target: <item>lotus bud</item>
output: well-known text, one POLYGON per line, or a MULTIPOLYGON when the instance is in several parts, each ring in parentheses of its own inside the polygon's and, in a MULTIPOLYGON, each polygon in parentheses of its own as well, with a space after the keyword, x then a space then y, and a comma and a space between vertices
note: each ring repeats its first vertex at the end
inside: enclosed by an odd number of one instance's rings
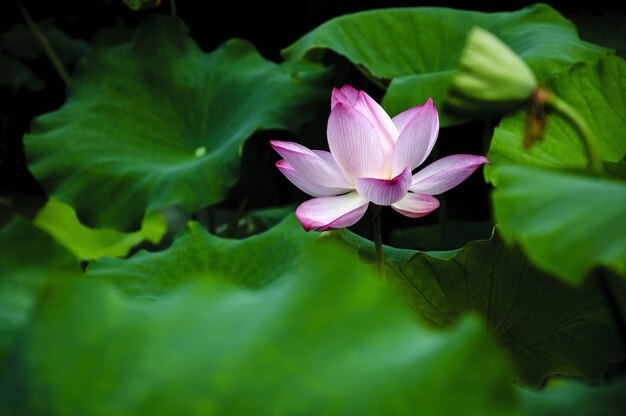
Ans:
POLYGON ((459 65, 452 78, 446 103, 450 110, 458 113, 486 115, 491 114, 500 114, 513 111, 526 106, 537 86, 537 81, 532 71, 520 57, 498 38, 486 30, 479 28, 474 28, 470 33, 464 50, 461 55, 459 65))

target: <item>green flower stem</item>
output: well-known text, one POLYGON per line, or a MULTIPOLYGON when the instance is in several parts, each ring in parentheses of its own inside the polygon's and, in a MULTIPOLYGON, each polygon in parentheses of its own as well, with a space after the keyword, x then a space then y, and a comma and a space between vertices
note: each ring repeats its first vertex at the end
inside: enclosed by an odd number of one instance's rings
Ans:
POLYGON ((37 39, 58 74, 67 87, 71 82, 71 77, 47 39, 39 27, 39 25, 35 22, 19 0, 17 2, 17 4, 19 9, 29 28, 37 39))
POLYGON ((381 206, 376 205, 372 203, 373 225, 373 232, 376 251, 378 268, 380 274, 383 279, 385 279, 384 252, 382 243, 381 226, 381 206))
POLYGON ((583 143, 589 163, 590 169, 596 173, 604 173, 604 169, 598 151, 597 140, 594 133, 589 127, 583 117, 571 106, 553 93, 549 93, 548 98, 546 103, 549 109, 553 110, 565 117, 578 131, 583 143))
POLYGON ((175 17, 177 16, 176 1, 174 0, 170 0, 170 5, 171 15, 175 17))

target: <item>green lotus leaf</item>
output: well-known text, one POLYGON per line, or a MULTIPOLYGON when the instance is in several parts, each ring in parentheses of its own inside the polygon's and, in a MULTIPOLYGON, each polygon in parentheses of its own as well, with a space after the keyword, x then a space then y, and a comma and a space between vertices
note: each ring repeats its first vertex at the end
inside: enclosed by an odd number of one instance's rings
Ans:
MULTIPOLYGON (((419 326, 405 306, 362 265, 340 247, 326 244, 307 251, 303 266, 286 269, 282 278, 254 291, 205 275, 205 279, 185 284, 153 301, 127 297, 106 282, 85 280, 52 288, 40 304, 34 320, 11 357, 10 370, 0 374, 0 405, 7 413, 28 414, 51 413, 76 414, 183 414, 187 415, 256 414, 414 414, 416 408, 422 415, 479 415, 494 412, 500 415, 516 414, 516 399, 505 359, 476 319, 466 320, 450 332, 436 333, 419 326)), ((232 270, 241 279, 254 270, 232 270)), ((249 262, 261 266, 264 259, 252 257, 249 262)))
POLYGON ((90 227, 115 228, 127 231, 137 230, 144 213, 177 204, 190 213, 221 200, 237 179, 241 149, 246 139, 259 129, 295 129, 311 116, 310 105, 320 99, 323 89, 318 87, 326 72, 320 67, 309 66, 298 82, 294 81, 287 66, 265 61, 249 43, 241 40, 228 41, 212 53, 203 53, 187 35, 188 29, 180 20, 156 14, 144 21, 138 29, 131 43, 108 49, 96 49, 80 62, 74 74, 68 100, 59 110, 37 118, 30 133, 24 139, 30 169, 49 195, 74 207, 81 222, 90 227))
MULTIPOLYGON (((601 158, 610 162, 619 162, 626 154, 626 141, 623 136, 626 129, 626 61, 617 57, 608 57, 592 64, 578 64, 568 70, 559 73, 544 82, 545 86, 576 109, 587 123, 597 138, 598 150, 601 158)), ((525 114, 521 112, 504 118, 495 130, 487 157, 493 165, 485 167, 485 177, 498 186, 497 176, 494 172, 502 165, 509 164, 566 169, 587 167, 588 161, 583 146, 577 131, 569 122, 557 114, 549 115, 547 127, 543 141, 536 144, 530 151, 523 148, 522 138, 525 126, 525 114)))
POLYGON ((305 234, 293 213, 279 224, 265 232, 240 240, 221 238, 211 234, 197 222, 190 222, 185 232, 178 236, 172 246, 165 250, 155 253, 142 251, 125 260, 108 258, 90 263, 87 275, 114 282, 127 293, 143 297, 154 297, 170 291, 185 282, 196 280, 205 276, 217 276, 235 283, 251 287, 261 287, 280 277, 288 271, 299 267, 306 249, 316 238, 316 234, 305 234))
POLYGON ((0 87, 9 87, 14 93, 23 88, 25 88, 33 92, 41 91, 45 88, 45 84, 34 74, 34 72, 20 61, 14 57, 7 55, 0 51, 0 87))
POLYGON ((57 278, 67 275, 74 275, 80 272, 78 259, 54 241, 52 237, 24 220, 17 218, 11 221, 0 230, 0 366, 3 362, 5 354, 13 342, 18 332, 27 322, 50 276, 57 278))
POLYGON ((626 384, 623 379, 611 384, 595 385, 587 385, 569 380, 554 380, 544 389, 540 391, 520 391, 521 406, 523 413, 532 416, 584 416, 588 415, 609 416, 621 416, 626 406, 626 384))
MULTIPOLYGON (((89 43, 82 39, 72 37, 57 27, 56 22, 52 19, 48 19, 37 24, 39 29, 60 62, 66 64, 74 64, 87 53, 90 49, 89 43)), ((16 24, 10 28, 0 36, 0 44, 3 49, 9 53, 21 59, 30 60, 34 60, 46 54, 40 41, 31 29, 26 24, 16 24)))
MULTIPOLYGON (((601 380, 609 364, 626 358, 626 351, 601 291, 595 280, 588 280, 582 287, 573 287, 533 267, 521 250, 508 246, 496 232, 490 240, 471 242, 461 249, 447 252, 419 252, 386 248, 386 273, 388 281, 401 293, 411 307, 423 321, 435 327, 446 328, 453 326, 466 314, 476 314, 484 318, 491 334, 508 352, 513 361, 518 379, 531 386, 540 385, 548 377, 555 375, 581 376, 591 380, 601 380)), ((332 234, 331 238, 358 252, 361 258, 374 262, 374 248, 372 243, 354 236, 346 230, 332 234)))
POLYGON ((581 174, 518 166, 502 166, 496 172, 499 185, 493 195, 496 219, 502 228, 503 235, 511 240, 519 242, 534 263, 570 282, 579 283, 594 267, 605 266, 626 277, 626 223, 624 219, 624 208, 626 204, 626 182, 617 179, 596 177, 581 174))
MULTIPOLYGON (((452 74, 456 68, 468 34, 473 27, 478 26, 488 30, 501 39, 531 67, 539 79, 570 66, 579 61, 594 61, 607 54, 608 50, 580 40, 573 24, 547 5, 538 4, 513 12, 485 13, 442 8, 424 8, 390 9, 367 11, 335 18, 319 26, 282 52, 296 70, 305 57, 312 56, 314 51, 327 49, 345 57, 356 65, 365 67, 368 72, 379 78, 392 80, 382 104, 391 115, 396 114, 411 106, 424 103, 428 97, 432 97, 438 106, 445 96, 452 74)), ((441 125, 457 124, 461 119, 441 113, 441 125)))
POLYGON ((82 260, 93 260, 104 256, 123 257, 127 255, 132 248, 145 241, 149 241, 153 244, 158 244, 167 230, 167 224, 163 215, 158 211, 146 214, 140 230, 132 233, 124 233, 116 230, 106 229, 94 229, 87 227, 80 223, 72 207, 54 199, 50 199, 46 204, 37 214, 33 221, 34 225, 50 234, 60 243, 82 260))

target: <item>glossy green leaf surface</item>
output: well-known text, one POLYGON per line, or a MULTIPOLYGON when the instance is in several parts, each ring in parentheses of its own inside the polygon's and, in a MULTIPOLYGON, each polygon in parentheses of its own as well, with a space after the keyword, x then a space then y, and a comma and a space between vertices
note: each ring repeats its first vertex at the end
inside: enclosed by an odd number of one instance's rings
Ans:
MULTIPOLYGON (((575 375, 597 380, 602 378, 609 363, 618 362, 626 356, 626 352, 600 290, 593 279, 581 287, 572 287, 533 267, 520 250, 508 247, 496 233, 491 240, 471 242, 459 251, 429 253, 402 251, 388 248, 386 270, 388 280, 403 296, 414 311, 426 322, 433 326, 446 328, 453 325, 467 313, 476 314, 486 319, 488 330, 508 352, 514 364, 518 378, 526 384, 540 385, 546 377, 557 374, 575 375)), ((357 240, 344 232, 335 237, 367 259, 373 250, 372 243, 357 240)))
POLYGON ((102 259, 89 265, 88 275, 115 282, 126 292, 133 295, 151 297, 171 291, 180 284, 206 276, 216 276, 243 285, 253 287, 261 287, 280 277, 286 272, 298 268, 306 248, 316 239, 317 235, 305 233, 293 215, 291 215, 278 225, 263 233, 241 240, 224 239, 210 234, 198 223, 190 222, 185 232, 181 234, 170 248, 156 253, 140 252, 126 260, 102 259))
MULTIPOLYGON (((617 162, 626 155, 626 141, 623 136, 626 129, 626 61, 617 57, 608 57, 594 64, 579 64, 566 71, 559 73, 545 82, 547 88, 556 94, 579 112, 596 137, 600 156, 604 161, 617 162)), ((504 118, 496 130, 487 156, 493 166, 487 166, 485 172, 487 179, 497 185, 497 176, 493 172, 501 165, 510 164, 558 168, 584 168, 588 163, 585 152, 577 131, 567 121, 557 114, 550 114, 544 140, 528 151, 523 148, 522 141, 525 119, 525 114, 519 113, 504 118)))
MULTIPOLYGON (((604 47, 581 41, 568 9, 539 4, 516 11, 489 13, 433 7, 371 10, 339 16, 364 7, 355 4, 221 5, 236 12, 205 15, 201 3, 145 0, 115 0, 85 6, 26 4, 36 20, 54 10, 66 17, 39 24, 51 50, 21 24, 0 34, 0 90, 14 95, 0 106, 0 415, 136 416, 234 415, 623 416, 626 405, 626 62, 604 47), (478 174, 443 196, 437 212, 425 218, 407 218, 387 207, 371 206, 350 229, 304 232, 308 215, 346 223, 361 209, 347 213, 344 197, 311 201, 294 183, 328 194, 331 183, 354 187, 363 172, 381 164, 411 164, 429 148, 439 127, 437 146, 430 157, 444 169, 422 181, 435 190, 467 176, 472 168, 447 155, 489 154, 485 185, 478 174), (346 84, 371 94, 392 115, 433 97, 438 106, 439 126, 430 112, 414 111, 395 121, 402 133, 394 146, 385 133, 388 127, 370 102, 357 101, 355 110, 328 106, 332 88, 346 84), (525 106, 530 93, 537 99, 532 113, 541 118, 538 84, 562 100, 546 99, 550 109, 545 140, 529 151, 523 150, 524 115, 512 113, 525 106), (562 116, 579 112, 597 138, 600 157, 591 173, 576 130, 562 116), (55 55, 73 76, 63 85, 49 59, 55 55), (344 184, 334 163, 360 171, 344 184), (330 19, 305 35, 316 12, 330 19), (373 236, 385 243, 382 274, 373 236), (291 142, 277 155, 269 141, 291 142), (274 60, 282 46, 303 36, 282 52, 285 62, 274 60)), ((589 28, 615 48, 617 13, 601 29, 595 19, 589 28)), ((377 193, 386 194, 405 186, 395 178, 370 178, 377 193)), ((355 98, 349 87, 335 101, 355 98)))
POLYGON ((69 99, 59 110, 37 118, 30 133, 24 139, 30 169, 51 196, 73 206, 82 222, 89 226, 131 230, 137 228, 144 213, 172 205, 181 205, 188 213, 221 200, 238 175, 240 151, 244 141, 259 129, 294 129, 307 119, 307 106, 322 94, 316 86, 324 71, 318 67, 308 70, 296 84, 287 67, 264 60, 247 41, 231 40, 212 53, 203 53, 187 35, 188 28, 178 19, 156 15, 144 21, 137 31, 131 43, 108 49, 96 50, 81 61, 74 75, 69 99))
POLYGON ((145 241, 157 244, 167 231, 167 224, 162 214, 157 211, 146 215, 139 231, 131 233, 125 233, 109 229, 94 229, 87 227, 80 223, 72 207, 57 200, 51 199, 38 213, 33 222, 36 226, 50 234, 60 243, 82 260, 91 260, 106 256, 115 257, 125 257, 133 247, 145 241))
MULTIPOLYGON (((540 79, 554 72, 568 67, 579 61, 594 61, 606 54, 607 50, 582 41, 578 37, 575 27, 566 19, 547 5, 539 4, 514 12, 487 13, 439 8, 392 9, 368 11, 339 17, 319 26, 282 52, 295 67, 307 56, 318 49, 328 49, 344 56, 356 65, 362 65, 375 76, 392 81, 382 104, 390 114, 396 114, 411 106, 424 103, 428 97, 432 97, 437 105, 444 96, 452 74, 456 67, 468 33, 475 26, 481 26, 500 38, 528 63, 540 79)), ((443 114, 442 125, 456 123, 460 120, 443 114)))

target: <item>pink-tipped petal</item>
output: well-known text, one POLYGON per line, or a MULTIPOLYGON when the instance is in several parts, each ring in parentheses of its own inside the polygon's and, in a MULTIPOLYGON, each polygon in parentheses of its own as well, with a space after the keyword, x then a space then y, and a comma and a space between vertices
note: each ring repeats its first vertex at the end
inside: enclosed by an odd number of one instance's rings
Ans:
POLYGON ((333 228, 343 228, 348 227, 356 223, 366 212, 368 205, 368 201, 356 192, 352 192, 347 194, 339 196, 315 198, 305 202, 298 207, 296 211, 296 215, 305 231, 309 231, 315 229, 318 231, 324 231, 333 228))
POLYGON ((333 88, 331 99, 331 110, 339 103, 349 106, 353 107, 356 102, 358 91, 352 87, 348 85, 344 85, 341 89, 333 88))
POLYGON ((368 118, 372 124, 376 127, 379 137, 383 140, 390 142, 391 148, 399 136, 399 132, 392 120, 383 108, 364 91, 359 91, 355 104, 355 108, 368 118))
POLYGON ((276 166, 290 182, 304 192, 314 197, 335 196, 349 191, 349 189, 343 188, 332 188, 319 185, 313 182, 306 177, 300 174, 288 164, 287 160, 281 160, 276 163, 276 166))
POLYGON ((393 120, 401 130, 393 152, 391 166, 392 175, 395 175, 407 167, 412 170, 423 163, 430 153, 436 141, 439 130, 439 122, 437 110, 433 104, 432 99, 429 98, 425 104, 417 107, 412 108, 396 116, 393 120))
POLYGON ((350 101, 353 106, 357 100, 358 90, 349 85, 345 84, 347 85, 342 86, 341 90, 340 90, 350 101))
POLYGON ((376 130, 366 117, 356 110, 339 102, 331 112, 328 122, 327 131, 328 142, 332 156, 339 166, 348 177, 379 177, 383 172, 385 162, 381 145, 376 133, 376 130))
POLYGON ((433 101, 430 97, 426 102, 426 103, 416 106, 410 108, 398 114, 392 118, 392 120, 399 132, 402 132, 408 123, 420 113, 428 103, 433 101))
POLYGON ((388 206, 402 199, 407 193, 412 181, 411 171, 407 168, 397 176, 389 180, 372 178, 357 178, 355 182, 357 191, 365 198, 378 205, 384 206, 388 206))
POLYGON ((435 197, 428 195, 412 193, 408 193, 405 197, 396 203, 392 204, 392 208, 401 214, 410 218, 416 218, 424 216, 435 210, 439 207, 439 201, 435 197))
POLYGON ((409 189, 413 192, 431 195, 438 195, 456 186, 462 182, 474 172, 479 167, 483 164, 490 162, 483 156, 459 154, 446 157, 438 160, 427 166, 414 175, 413 174, 412 183, 409 189))
POLYGON ((298 173, 300 177, 304 178, 311 183, 326 188, 347 189, 353 188, 352 187, 328 152, 322 153, 317 151, 313 151, 303 146, 293 142, 271 141, 270 143, 274 149, 281 155, 289 166, 298 173))

